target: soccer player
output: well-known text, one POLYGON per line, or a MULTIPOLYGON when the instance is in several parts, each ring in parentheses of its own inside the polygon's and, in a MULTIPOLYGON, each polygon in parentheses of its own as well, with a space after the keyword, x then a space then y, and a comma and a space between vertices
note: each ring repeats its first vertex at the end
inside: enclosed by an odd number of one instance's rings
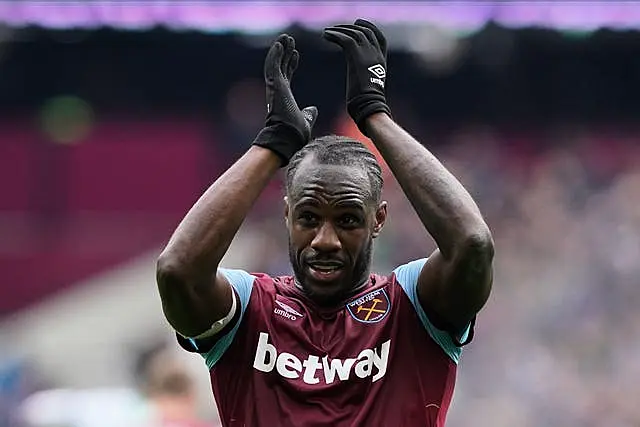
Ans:
POLYGON ((224 426, 443 426, 452 394, 462 345, 472 340, 474 319, 488 298, 492 281, 493 242, 491 234, 470 194, 425 147, 394 122, 384 96, 387 71, 385 37, 373 23, 358 19, 355 23, 325 28, 323 38, 340 46, 347 63, 347 110, 359 128, 378 148, 438 248, 430 256, 411 260, 385 275, 370 273, 372 246, 386 221, 388 206, 381 198, 381 169, 373 154, 359 142, 340 136, 309 137, 317 114, 316 107, 299 108, 289 86, 299 58, 292 36, 282 35, 271 46, 264 64, 267 99, 266 123, 249 150, 207 189, 181 222, 157 262, 157 279, 165 314, 184 349, 202 354, 210 371, 212 388, 224 426), (218 267, 222 258, 257 197, 281 167, 286 167, 284 219, 288 229, 292 276, 278 277, 218 267))

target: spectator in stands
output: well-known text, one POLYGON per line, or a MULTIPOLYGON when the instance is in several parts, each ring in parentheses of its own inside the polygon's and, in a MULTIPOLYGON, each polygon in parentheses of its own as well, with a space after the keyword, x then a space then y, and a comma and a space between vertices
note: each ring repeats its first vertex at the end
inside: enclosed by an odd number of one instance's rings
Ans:
POLYGON ((143 427, 216 427, 220 424, 209 424, 201 420, 196 413, 197 402, 196 387, 193 379, 182 362, 173 351, 163 345, 142 352, 138 358, 135 368, 135 375, 139 388, 147 403, 148 416, 143 427))

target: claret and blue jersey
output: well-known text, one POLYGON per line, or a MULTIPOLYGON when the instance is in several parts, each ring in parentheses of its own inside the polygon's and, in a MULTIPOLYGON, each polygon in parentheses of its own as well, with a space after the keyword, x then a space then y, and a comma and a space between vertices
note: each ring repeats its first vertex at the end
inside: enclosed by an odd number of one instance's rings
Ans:
POLYGON ((423 426, 443 427, 453 392, 457 365, 461 351, 449 334, 433 327, 418 301, 416 287, 419 274, 426 260, 422 259, 400 266, 387 276, 371 275, 369 287, 340 306, 329 310, 317 307, 294 284, 292 277, 273 277, 263 274, 250 274, 242 270, 222 269, 221 271, 232 285, 241 303, 241 309, 235 322, 207 343, 179 338, 184 349, 202 354, 210 371, 213 391, 224 426, 350 426, 423 426))

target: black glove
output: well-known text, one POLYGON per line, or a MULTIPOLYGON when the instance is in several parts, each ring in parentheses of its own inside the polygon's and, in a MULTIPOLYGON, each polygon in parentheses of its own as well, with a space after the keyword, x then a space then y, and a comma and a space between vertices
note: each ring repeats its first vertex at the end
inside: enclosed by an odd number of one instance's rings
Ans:
POLYGON ((264 127, 259 133, 253 143, 271 150, 282 158, 283 166, 287 165, 291 157, 310 140, 312 129, 318 114, 316 107, 310 107, 300 110, 291 91, 290 83, 292 76, 298 65, 299 53, 295 48, 295 42, 292 36, 281 34, 272 45, 266 57, 264 65, 264 75, 266 87, 267 114, 264 127))
POLYGON ((323 34, 325 39, 340 46, 345 55, 347 64, 347 111, 361 130, 366 136, 365 119, 376 112, 384 112, 391 116, 391 112, 386 102, 385 91, 387 44, 384 35, 374 24, 362 19, 357 19, 354 24, 339 25, 326 28, 323 34))

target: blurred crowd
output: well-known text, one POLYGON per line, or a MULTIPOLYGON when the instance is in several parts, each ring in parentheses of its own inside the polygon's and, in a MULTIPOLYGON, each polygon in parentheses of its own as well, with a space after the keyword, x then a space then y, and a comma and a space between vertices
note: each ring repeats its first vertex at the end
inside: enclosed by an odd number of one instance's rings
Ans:
POLYGON ((31 394, 15 407, 9 424, 0 424, 33 427, 214 427, 220 424, 202 421, 198 409, 198 391, 192 374, 186 367, 183 359, 177 356, 175 349, 163 343, 151 347, 137 354, 131 368, 133 387, 73 389, 46 388, 31 394))

